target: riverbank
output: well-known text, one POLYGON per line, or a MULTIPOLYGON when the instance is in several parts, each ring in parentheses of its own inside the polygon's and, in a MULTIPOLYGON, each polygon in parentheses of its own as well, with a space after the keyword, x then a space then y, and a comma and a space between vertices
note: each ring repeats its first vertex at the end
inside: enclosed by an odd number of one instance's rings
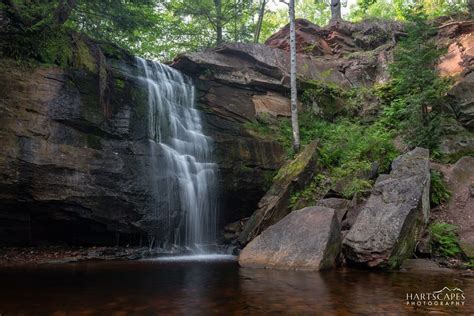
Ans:
POLYGON ((83 247, 61 246, 45 246, 41 247, 4 247, 0 248, 0 267, 11 266, 46 264, 57 264, 96 260, 135 260, 147 257, 152 254, 147 247, 83 247))

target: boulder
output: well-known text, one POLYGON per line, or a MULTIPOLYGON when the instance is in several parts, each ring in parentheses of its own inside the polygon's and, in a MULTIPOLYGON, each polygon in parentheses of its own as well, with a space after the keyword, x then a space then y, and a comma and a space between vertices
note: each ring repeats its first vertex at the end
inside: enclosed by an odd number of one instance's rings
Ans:
POLYGON ((246 223, 239 237, 239 243, 244 246, 268 227, 276 223, 284 217, 291 211, 290 204, 291 193, 305 186, 312 178, 317 166, 317 148, 318 142, 314 141, 298 154, 296 158, 283 166, 275 177, 272 185, 268 191, 258 203, 258 209, 254 212, 246 223))
POLYGON ((319 206, 331 208, 335 210, 339 223, 342 223, 342 221, 347 212, 351 202, 350 200, 339 198, 326 198, 319 200, 316 204, 316 206, 319 206))
POLYGON ((276 224, 270 227, 248 244, 241 252, 239 258, 239 264, 244 267, 307 270, 317 271, 335 266, 341 248, 340 225, 336 213, 333 209, 322 207, 308 207, 291 213, 276 224))
POLYGON ((430 176, 429 150, 421 148, 417 148, 396 158, 392 163, 392 170, 389 175, 380 175, 366 204, 362 209, 355 223, 345 237, 343 244, 343 251, 347 261, 354 264, 372 267, 384 267, 395 268, 399 266, 404 259, 411 256, 415 248, 416 241, 429 218, 430 202, 429 198, 430 176))

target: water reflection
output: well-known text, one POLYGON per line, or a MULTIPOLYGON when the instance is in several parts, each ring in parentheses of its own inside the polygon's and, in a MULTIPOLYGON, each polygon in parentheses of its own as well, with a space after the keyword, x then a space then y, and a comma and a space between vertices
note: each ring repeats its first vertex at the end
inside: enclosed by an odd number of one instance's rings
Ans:
POLYGON ((159 315, 184 314, 188 315, 233 314, 237 315, 271 313, 314 315, 395 314, 424 314, 432 312, 439 314, 473 314, 474 280, 455 276, 434 276, 394 273, 390 274, 344 269, 319 273, 267 270, 241 269, 234 261, 168 262, 147 261, 143 262, 105 262, 8 269, 0 269, 0 315, 19 314, 31 315, 48 314, 95 314, 106 315, 113 313, 159 315), (422 307, 415 309, 405 304, 406 292, 429 292, 441 289, 445 286, 462 288, 466 297, 465 307, 422 307))

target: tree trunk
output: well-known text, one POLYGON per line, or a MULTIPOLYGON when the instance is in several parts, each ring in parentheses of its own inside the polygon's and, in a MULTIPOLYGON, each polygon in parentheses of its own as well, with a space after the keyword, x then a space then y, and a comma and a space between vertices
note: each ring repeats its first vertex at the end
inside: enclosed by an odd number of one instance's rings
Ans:
POLYGON ((218 45, 222 44, 223 40, 223 28, 222 23, 223 19, 222 14, 222 4, 221 0, 214 0, 214 4, 216 12, 216 45, 218 45))
POLYGON ((340 20, 342 19, 341 12, 341 5, 340 0, 331 0, 330 7, 331 5, 331 21, 335 21, 340 20))
POLYGON ((468 0, 467 6, 468 6, 469 13, 471 17, 474 17, 474 0, 468 0))
POLYGON ((297 95, 296 74, 296 45, 295 22, 295 0, 290 0, 289 5, 290 29, 290 56, 291 60, 290 73, 291 103, 291 116, 293 136, 293 147, 295 152, 298 152, 300 148, 300 140, 298 120, 297 95))
POLYGON ((261 0, 261 7, 260 7, 258 19, 254 35, 254 43, 258 43, 259 41, 261 31, 265 12, 265 8, 267 3, 267 0, 261 0))

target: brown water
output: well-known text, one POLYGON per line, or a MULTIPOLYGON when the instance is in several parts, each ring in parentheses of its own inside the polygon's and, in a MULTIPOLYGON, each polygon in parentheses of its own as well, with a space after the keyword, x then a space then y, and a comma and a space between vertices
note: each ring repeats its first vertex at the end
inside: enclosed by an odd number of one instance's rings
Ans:
POLYGON ((346 269, 318 273, 252 269, 239 268, 235 261, 187 262, 130 261, 126 262, 101 262, 0 269, 0 315, 76 315, 168 315, 172 314, 199 315, 217 314, 221 315, 274 313, 306 315, 392 315, 433 313, 451 315, 457 314, 464 315, 474 314, 474 279, 459 277, 428 276, 397 273, 380 273, 346 269), (406 292, 430 292, 441 289, 446 286, 462 288, 466 297, 464 307, 423 307, 415 308, 406 306, 406 292))

